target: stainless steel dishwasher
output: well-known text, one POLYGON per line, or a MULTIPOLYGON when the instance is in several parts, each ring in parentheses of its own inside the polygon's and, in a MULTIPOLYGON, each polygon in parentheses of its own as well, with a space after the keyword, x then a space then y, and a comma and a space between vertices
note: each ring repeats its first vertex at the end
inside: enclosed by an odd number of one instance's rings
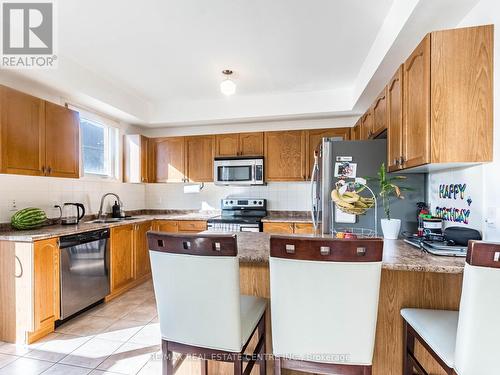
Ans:
POLYGON ((60 262, 61 306, 61 319, 63 320, 93 304, 103 299, 109 292, 109 241, 110 231, 107 229, 60 237, 60 249, 61 253, 60 262))

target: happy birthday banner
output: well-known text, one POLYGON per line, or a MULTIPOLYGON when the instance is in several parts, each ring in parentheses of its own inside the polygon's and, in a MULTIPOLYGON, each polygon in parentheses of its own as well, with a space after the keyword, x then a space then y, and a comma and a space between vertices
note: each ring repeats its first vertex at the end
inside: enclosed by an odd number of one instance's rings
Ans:
MULTIPOLYGON (((446 207, 437 206, 435 210, 435 216, 442 218, 445 221, 469 224, 469 218, 472 211, 468 208, 446 207)), ((456 201, 464 201, 466 194, 467 184, 439 184, 439 199, 448 199, 456 201)), ((469 196, 466 201, 469 207, 472 205, 472 200, 469 196)))

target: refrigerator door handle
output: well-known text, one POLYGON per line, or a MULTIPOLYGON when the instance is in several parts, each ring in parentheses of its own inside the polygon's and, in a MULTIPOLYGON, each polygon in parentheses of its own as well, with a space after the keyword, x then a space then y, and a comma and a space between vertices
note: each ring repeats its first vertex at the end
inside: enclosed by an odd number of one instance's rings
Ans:
POLYGON ((316 217, 318 212, 317 199, 317 191, 315 191, 315 188, 316 176, 319 170, 317 156, 315 156, 315 161, 313 166, 313 170, 311 174, 310 190, 311 194, 311 215, 313 227, 316 231, 318 226, 318 221, 316 217))

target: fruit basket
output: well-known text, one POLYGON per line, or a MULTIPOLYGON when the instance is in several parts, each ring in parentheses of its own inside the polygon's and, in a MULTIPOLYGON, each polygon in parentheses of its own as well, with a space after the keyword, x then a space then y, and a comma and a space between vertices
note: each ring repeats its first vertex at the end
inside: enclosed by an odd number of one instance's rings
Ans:
POLYGON ((367 185, 367 181, 362 178, 358 177, 353 181, 347 182, 344 180, 339 180, 332 191, 331 195, 332 215, 335 206, 341 211, 345 213, 357 215, 362 215, 366 214, 368 210, 373 208, 374 212, 373 219, 373 229, 355 227, 349 228, 336 228, 332 225, 334 221, 332 217, 330 230, 332 234, 339 238, 370 238, 377 237, 378 212, 376 195, 371 188, 367 185))
POLYGON ((348 214, 363 215, 370 209, 374 207, 376 203, 376 199, 371 189, 360 178, 360 181, 346 182, 343 180, 339 180, 336 184, 335 188, 332 190, 331 195, 332 200, 337 208, 343 212, 348 214), (364 191, 371 193, 369 196, 364 196, 360 194, 364 191))

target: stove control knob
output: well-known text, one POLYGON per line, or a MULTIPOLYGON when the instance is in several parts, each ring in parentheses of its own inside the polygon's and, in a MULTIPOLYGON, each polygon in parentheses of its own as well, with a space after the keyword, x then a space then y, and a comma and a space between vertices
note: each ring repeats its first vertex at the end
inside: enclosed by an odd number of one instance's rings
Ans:
POLYGON ((253 201, 253 204, 256 205, 257 203, 257 201, 253 201))

